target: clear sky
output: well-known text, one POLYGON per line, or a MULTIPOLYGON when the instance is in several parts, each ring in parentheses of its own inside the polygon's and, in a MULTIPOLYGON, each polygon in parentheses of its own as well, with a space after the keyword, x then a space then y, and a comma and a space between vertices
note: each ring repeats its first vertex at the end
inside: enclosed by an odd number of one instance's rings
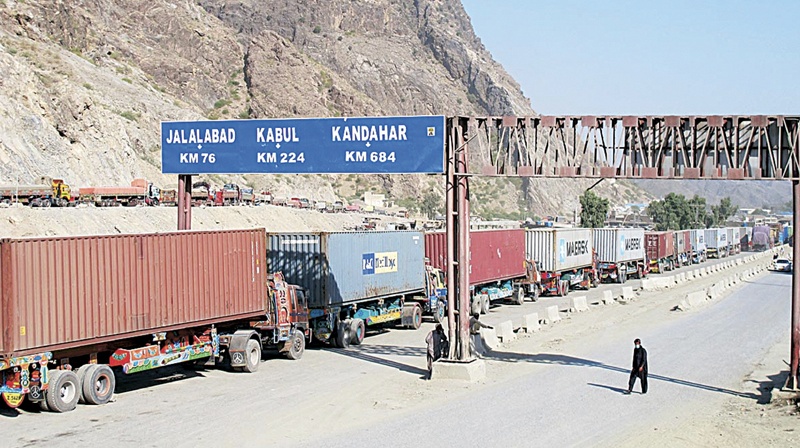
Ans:
POLYGON ((653 114, 657 115, 744 114, 800 114, 800 0, 676 0, 672 1, 572 0, 462 0, 477 34, 496 60, 518 81, 537 112, 543 114, 653 114))

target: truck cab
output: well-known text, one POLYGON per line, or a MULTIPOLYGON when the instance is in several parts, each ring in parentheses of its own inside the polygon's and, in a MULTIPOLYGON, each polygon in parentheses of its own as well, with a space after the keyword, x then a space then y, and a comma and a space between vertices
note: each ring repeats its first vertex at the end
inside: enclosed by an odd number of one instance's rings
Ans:
POLYGON ((426 300, 423 306, 423 311, 433 315, 435 322, 442 322, 446 319, 447 311, 447 289, 445 279, 445 273, 441 270, 426 264, 425 269, 425 274, 426 300))
POLYGON ((280 272, 268 276, 269 301, 264 320, 255 322, 250 325, 261 333, 263 347, 273 347, 291 359, 300 359, 304 351, 306 342, 311 336, 309 322, 309 314, 308 303, 305 290, 298 286, 287 283, 280 272))

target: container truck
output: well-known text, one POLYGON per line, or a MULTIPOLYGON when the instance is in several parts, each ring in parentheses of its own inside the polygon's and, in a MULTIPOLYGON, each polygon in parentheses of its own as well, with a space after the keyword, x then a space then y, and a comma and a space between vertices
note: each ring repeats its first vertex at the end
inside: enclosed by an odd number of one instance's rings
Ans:
POLYGON ((124 206, 153 205, 157 204, 160 199, 160 190, 151 183, 147 183, 144 179, 134 179, 129 186, 93 187, 81 187, 79 190, 79 201, 82 203, 94 204, 96 206, 124 206))
POLYGON ((52 206, 61 207, 72 205, 76 202, 72 194, 69 185, 65 183, 62 179, 53 179, 46 177, 40 177, 40 184, 30 185, 16 184, 18 185, 0 185, 0 203, 10 204, 13 203, 19 203, 33 207, 48 207, 52 206))
POLYGON ((702 229, 694 229, 690 231, 690 235, 692 247, 692 264, 698 264, 707 260, 707 247, 705 241, 705 231, 702 229))
POLYGON ((758 251, 763 251, 768 249, 772 247, 772 241, 770 232, 770 228, 767 226, 755 226, 752 231, 752 244, 753 250, 758 251))
POLYGON ((593 229, 594 244, 598 263, 598 271, 601 281, 623 283, 630 277, 643 278, 649 273, 644 244, 644 230, 639 228, 593 229))
POLYGON ((312 334, 318 340, 341 348, 361 344, 368 328, 398 324, 415 329, 421 327, 423 311, 428 311, 438 319, 443 319, 446 308, 446 293, 429 273, 424 262, 424 238, 421 232, 402 231, 396 232, 371 232, 274 233, 269 234, 268 268, 270 272, 282 271, 287 280, 304 288, 308 299, 312 334))
POLYGON ((0 294, 0 395, 9 406, 18 407, 26 398, 48 411, 65 412, 74 409, 79 401, 89 404, 105 404, 112 398, 118 377, 180 363, 228 365, 235 370, 252 372, 258 369, 263 349, 277 350, 296 360, 302 356, 309 333, 304 291, 286 283, 280 273, 269 276, 265 267, 267 243, 265 229, 204 232, 14 239, 0 239, 2 287, 0 294))
POLYGON ((739 227, 740 243, 740 249, 743 251, 753 251, 752 244, 752 235, 753 227, 739 227))
POLYGON ((570 289, 588 289, 598 283, 595 261, 595 256, 591 229, 574 228, 570 229, 542 228, 526 230, 525 246, 526 252, 526 260, 534 266, 539 278, 537 282, 528 282, 528 295, 536 299, 540 293, 559 296, 566 295, 570 289))
POLYGON ((645 242, 647 259, 649 260, 649 268, 651 272, 656 272, 661 273, 675 269, 677 264, 675 245, 675 236, 673 232, 669 231, 659 231, 657 232, 645 232, 645 242))
POLYGON ((728 232, 723 228, 712 228, 704 230, 707 253, 707 258, 721 258, 725 257, 729 254, 728 237, 728 232))
MULTIPOLYGON (((487 313, 493 301, 510 300, 517 304, 524 303, 526 291, 530 283, 536 281, 525 259, 525 229, 495 229, 471 231, 469 244, 470 262, 469 268, 471 305, 473 312, 487 313)), ((446 234, 442 232, 425 233, 425 254, 431 265, 441 271, 446 271, 447 262, 446 255, 446 234)))
POLYGON ((740 228, 736 227, 726 227, 727 234, 727 238, 729 249, 729 255, 737 254, 741 252, 740 234, 740 228))
POLYGON ((691 264, 692 251, 691 234, 691 230, 681 230, 673 232, 676 259, 678 266, 687 266, 691 264))

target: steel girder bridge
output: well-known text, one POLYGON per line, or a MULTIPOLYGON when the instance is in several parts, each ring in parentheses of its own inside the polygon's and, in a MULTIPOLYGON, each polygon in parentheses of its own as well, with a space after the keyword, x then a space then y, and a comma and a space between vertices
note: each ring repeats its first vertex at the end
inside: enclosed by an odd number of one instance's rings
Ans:
MULTIPOLYGON (((468 269, 461 270, 458 266, 469 266, 469 177, 474 176, 517 176, 539 178, 596 178, 699 180, 787 180, 793 183, 794 229, 800 228, 800 116, 764 115, 715 115, 711 116, 556 116, 448 117, 446 127, 446 217, 448 237, 448 285, 449 303, 448 316, 452 348, 451 358, 469 362, 469 314, 470 306, 468 269), (480 166, 480 170, 471 170, 469 166, 480 166)), ((792 288, 791 371, 786 388, 799 389, 798 366, 800 362, 800 271, 794 270, 792 288)), ((793 250, 794 260, 800 260, 800 246, 795 244, 793 250)))

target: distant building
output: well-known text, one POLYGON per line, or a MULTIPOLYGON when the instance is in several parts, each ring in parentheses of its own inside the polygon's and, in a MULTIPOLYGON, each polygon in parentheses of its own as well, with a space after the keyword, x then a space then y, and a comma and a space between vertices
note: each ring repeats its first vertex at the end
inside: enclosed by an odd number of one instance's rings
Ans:
POLYGON ((363 198, 364 203, 369 206, 383 208, 386 198, 385 194, 378 194, 370 192, 365 192, 363 198))

